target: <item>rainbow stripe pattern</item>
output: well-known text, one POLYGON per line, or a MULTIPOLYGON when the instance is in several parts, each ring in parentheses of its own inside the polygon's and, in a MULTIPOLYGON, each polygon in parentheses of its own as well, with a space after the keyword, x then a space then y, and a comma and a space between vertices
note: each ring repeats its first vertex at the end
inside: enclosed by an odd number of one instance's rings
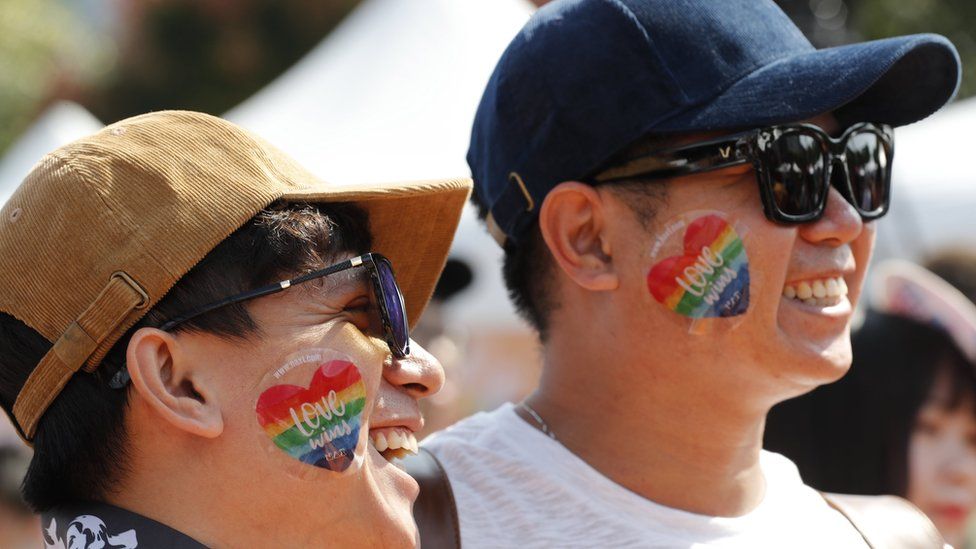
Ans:
POLYGON ((272 386, 261 394, 255 408, 259 424, 277 447, 301 462, 337 472, 343 471, 353 463, 358 442, 362 415, 366 400, 365 384, 357 367, 349 361, 334 360, 321 365, 315 370, 308 389, 299 386, 286 384, 272 386))
POLYGON ((683 240, 684 254, 666 258, 653 266, 647 276, 648 287, 655 299, 671 310, 684 316, 695 318, 731 317, 745 313, 749 303, 749 272, 747 256, 743 242, 734 229, 720 215, 710 214, 698 218, 688 224, 683 240))

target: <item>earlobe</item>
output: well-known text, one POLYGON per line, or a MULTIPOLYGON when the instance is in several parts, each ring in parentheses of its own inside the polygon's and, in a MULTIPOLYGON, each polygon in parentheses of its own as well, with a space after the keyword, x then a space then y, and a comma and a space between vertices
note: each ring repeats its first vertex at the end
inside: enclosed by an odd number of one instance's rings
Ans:
POLYGON ((223 420, 215 391, 197 374, 196 365, 191 364, 174 336, 155 328, 143 328, 136 331, 131 338, 127 350, 127 368, 135 391, 155 414, 175 427, 190 434, 210 438, 220 435, 223 430, 223 420))
POLYGON ((541 207, 539 221, 542 235, 558 265, 576 284, 590 291, 606 291, 616 289, 620 284, 612 259, 612 249, 607 233, 607 212, 601 194, 585 183, 571 181, 560 183, 548 193, 541 207))

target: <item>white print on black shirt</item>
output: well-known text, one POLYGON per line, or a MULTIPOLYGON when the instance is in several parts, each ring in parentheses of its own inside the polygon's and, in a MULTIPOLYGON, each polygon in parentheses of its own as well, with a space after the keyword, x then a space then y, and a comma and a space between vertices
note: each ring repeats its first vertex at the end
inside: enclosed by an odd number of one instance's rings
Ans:
POLYGON ((50 523, 43 533, 44 537, 45 549, 134 549, 138 547, 137 537, 135 529, 112 535, 108 534, 106 525, 100 518, 92 515, 82 515, 77 517, 68 525, 64 539, 58 538, 56 518, 52 518, 50 523))

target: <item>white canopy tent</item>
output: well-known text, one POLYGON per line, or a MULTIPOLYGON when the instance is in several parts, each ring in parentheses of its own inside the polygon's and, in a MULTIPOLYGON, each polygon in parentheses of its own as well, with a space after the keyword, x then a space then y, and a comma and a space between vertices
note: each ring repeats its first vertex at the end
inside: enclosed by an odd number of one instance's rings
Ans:
MULTIPOLYGON (((228 119, 258 133, 293 156, 313 172, 338 184, 350 184, 463 176, 471 174, 465 160, 473 117, 484 87, 501 53, 535 9, 527 0, 366 0, 308 55, 276 81, 224 115, 228 119)), ((468 207, 451 254, 469 263, 476 275, 473 284, 449 304, 445 312, 448 322, 461 321, 468 324, 517 322, 500 278, 500 251, 468 207)))
POLYGON ((929 254, 948 246, 963 246, 976 250, 976 173, 971 164, 972 158, 973 129, 976 125, 976 98, 970 98, 953 104, 931 117, 918 123, 896 130, 893 182, 892 206, 888 215, 879 222, 879 231, 875 258, 894 257, 922 260, 929 254))
POLYGON ((58 147, 100 129, 104 125, 80 105, 62 100, 53 104, 10 146, 0 160, 0 206, 2 206, 32 168, 45 154, 58 147))

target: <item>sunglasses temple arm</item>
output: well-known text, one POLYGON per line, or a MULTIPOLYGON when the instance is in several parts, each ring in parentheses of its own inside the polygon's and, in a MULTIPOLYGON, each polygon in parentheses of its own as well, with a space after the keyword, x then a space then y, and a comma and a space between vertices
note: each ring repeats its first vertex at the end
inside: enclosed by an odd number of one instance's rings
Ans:
POLYGON ((598 174, 594 179, 598 184, 636 178, 664 179, 721 169, 753 162, 744 135, 736 135, 650 153, 629 161, 622 165, 598 174))
MULTIPOLYGON (((317 271, 292 279, 283 280, 209 304, 202 308, 187 314, 176 317, 162 324, 159 329, 163 331, 168 331, 180 324, 212 311, 232 304, 273 294, 284 290, 295 284, 325 276, 360 265, 367 256, 359 256, 321 270, 317 271)), ((124 366, 112 376, 109 382, 109 386, 114 389, 124 388, 130 380, 127 370, 124 366)))

